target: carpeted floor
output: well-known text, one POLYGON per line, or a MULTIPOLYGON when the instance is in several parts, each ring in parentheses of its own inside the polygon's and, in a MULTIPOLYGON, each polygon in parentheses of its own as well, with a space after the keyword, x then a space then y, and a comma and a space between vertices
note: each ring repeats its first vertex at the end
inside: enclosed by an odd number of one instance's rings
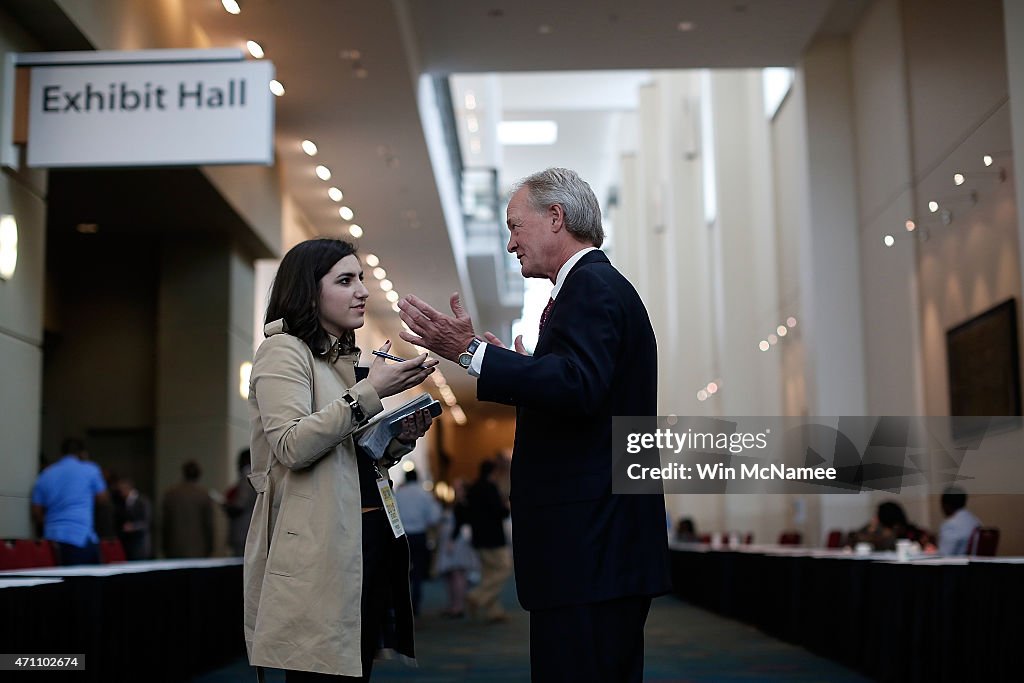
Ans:
MULTIPOLYGON (((767 636, 750 627, 710 614, 667 595, 654 601, 646 629, 646 659, 644 680, 648 683, 733 682, 769 681, 850 683, 868 680, 837 664, 767 636)), ((504 595, 510 618, 506 623, 492 624, 439 617, 445 599, 442 582, 429 582, 425 588, 424 616, 417 621, 418 668, 410 668, 394 660, 375 663, 372 683, 525 683, 529 682, 528 617, 516 601, 511 579, 504 595)), ((254 671, 243 661, 195 679, 193 683, 223 683, 256 680, 254 671)), ((283 683, 283 673, 268 670, 267 683, 283 683)))

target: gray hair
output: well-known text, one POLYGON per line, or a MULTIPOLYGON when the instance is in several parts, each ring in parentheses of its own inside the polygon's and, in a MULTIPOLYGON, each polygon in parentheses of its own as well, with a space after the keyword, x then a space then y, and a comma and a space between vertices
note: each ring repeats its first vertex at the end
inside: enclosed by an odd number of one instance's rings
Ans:
POLYGON ((513 194, 521 188, 527 188, 530 204, 537 211, 544 212, 551 206, 557 204, 561 206, 564 212, 566 229, 574 236, 597 247, 601 246, 604 240, 600 206, 592 188, 573 170, 562 168, 549 168, 543 171, 535 173, 518 182, 513 188, 513 194))

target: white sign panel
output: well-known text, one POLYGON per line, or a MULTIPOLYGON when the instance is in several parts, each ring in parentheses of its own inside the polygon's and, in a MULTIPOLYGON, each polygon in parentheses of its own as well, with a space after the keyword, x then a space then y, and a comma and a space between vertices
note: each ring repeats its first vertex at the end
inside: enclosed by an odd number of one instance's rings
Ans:
POLYGON ((273 96, 267 85, 274 76, 271 62, 236 62, 120 64, 65 66, 36 66, 32 68, 28 141, 28 165, 34 167, 141 166, 225 164, 273 164, 273 96))

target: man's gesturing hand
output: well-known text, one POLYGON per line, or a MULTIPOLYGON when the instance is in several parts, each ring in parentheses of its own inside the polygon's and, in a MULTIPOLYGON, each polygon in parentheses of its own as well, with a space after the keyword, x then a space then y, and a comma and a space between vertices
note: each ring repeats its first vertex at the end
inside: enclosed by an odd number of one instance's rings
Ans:
POLYGON ((458 293, 452 293, 450 304, 454 317, 441 313, 417 297, 410 295, 402 298, 399 303, 401 319, 407 324, 412 333, 403 330, 400 335, 403 340, 428 349, 437 355, 457 363, 458 356, 466 350, 470 342, 475 337, 472 320, 462 305, 458 293))

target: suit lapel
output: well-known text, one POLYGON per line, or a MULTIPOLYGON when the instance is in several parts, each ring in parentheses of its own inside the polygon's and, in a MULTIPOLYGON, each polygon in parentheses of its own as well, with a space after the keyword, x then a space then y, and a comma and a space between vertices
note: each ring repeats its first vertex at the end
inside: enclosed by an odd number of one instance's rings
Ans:
POLYGON ((611 263, 605 254, 600 249, 596 249, 584 255, 570 270, 552 307, 546 324, 540 334, 534 356, 542 355, 545 349, 544 342, 548 337, 548 333, 552 326, 552 322, 556 315, 559 309, 559 301, 564 300, 564 296, 567 288, 571 286, 573 275, 583 266, 592 263, 611 263))

